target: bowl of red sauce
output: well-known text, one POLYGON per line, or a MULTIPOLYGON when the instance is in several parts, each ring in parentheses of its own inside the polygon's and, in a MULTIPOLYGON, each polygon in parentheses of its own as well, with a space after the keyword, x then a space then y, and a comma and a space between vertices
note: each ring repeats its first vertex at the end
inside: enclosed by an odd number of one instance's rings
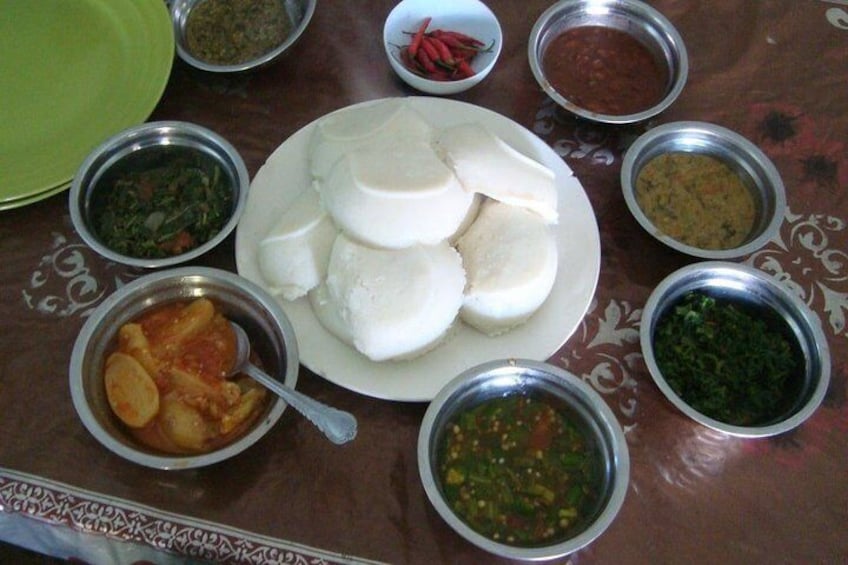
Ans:
POLYGON ((662 112, 676 100, 684 88, 688 74, 688 55, 682 38, 671 22, 659 11, 639 0, 561 0, 547 9, 536 21, 530 35, 528 47, 529 62, 535 78, 544 91, 563 108, 580 117, 602 123, 625 124, 641 122, 662 112))
POLYGON ((422 421, 418 441, 418 463, 421 482, 430 501, 444 522, 470 543, 500 557, 525 560, 542 560, 563 557, 591 543, 607 529, 623 504, 629 481, 629 453, 622 429, 607 404, 593 388, 574 375, 558 367, 533 360, 509 359, 488 362, 467 370, 448 383, 431 402, 422 421))
POLYGON ((75 341, 69 365, 69 385, 73 404, 82 424, 99 443, 114 454, 139 465, 158 469, 173 470, 203 467, 234 457, 262 439, 282 416, 287 404, 245 374, 232 372, 236 341, 228 322, 240 324, 250 337, 251 360, 274 378, 293 388, 297 382, 299 356, 293 328, 276 300, 254 284, 231 272, 203 267, 182 267, 149 273, 130 282, 105 299, 86 320, 75 341))

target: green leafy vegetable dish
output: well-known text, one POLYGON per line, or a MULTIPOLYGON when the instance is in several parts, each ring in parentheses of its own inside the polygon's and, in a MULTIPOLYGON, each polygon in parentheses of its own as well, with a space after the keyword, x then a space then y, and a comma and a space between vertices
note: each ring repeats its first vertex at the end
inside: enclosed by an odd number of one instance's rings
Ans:
POLYGON ((162 258, 182 254, 203 244, 214 237, 225 226, 233 210, 232 180, 214 157, 201 151, 186 147, 165 146, 142 149, 131 154, 112 169, 97 182, 92 200, 93 231, 102 243, 114 251, 131 257, 145 259, 162 258))
POLYGON ((603 478, 602 457, 590 436, 578 423, 580 419, 555 402, 518 393, 503 397, 492 398, 458 415, 448 426, 439 448, 438 471, 445 498, 453 510, 474 530, 499 543, 529 547, 558 542, 579 533, 593 517, 598 507, 603 478))
POLYGON ((791 331, 783 320, 766 316, 766 310, 697 292, 691 292, 686 295, 659 320, 654 338, 654 348, 657 365, 668 384, 691 407, 709 417, 725 423, 742 426, 759 425, 773 420, 789 408, 800 381, 798 377, 802 369, 796 341, 788 337, 791 331))

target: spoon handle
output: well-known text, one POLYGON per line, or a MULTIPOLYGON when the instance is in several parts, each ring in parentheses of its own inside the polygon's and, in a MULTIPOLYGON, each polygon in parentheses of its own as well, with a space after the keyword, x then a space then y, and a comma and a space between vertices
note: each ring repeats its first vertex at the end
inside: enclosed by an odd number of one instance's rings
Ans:
POLYGON ((326 405, 287 386, 274 379, 255 366, 247 364, 243 369, 248 375, 281 397, 291 406, 314 424, 331 441, 336 444, 343 444, 354 439, 357 433, 357 421, 352 414, 326 405))

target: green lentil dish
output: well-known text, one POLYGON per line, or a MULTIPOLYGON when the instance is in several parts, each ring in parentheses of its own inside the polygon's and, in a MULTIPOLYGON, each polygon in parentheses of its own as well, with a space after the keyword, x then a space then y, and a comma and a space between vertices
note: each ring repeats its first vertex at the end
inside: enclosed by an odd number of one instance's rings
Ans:
POLYGON ((448 426, 438 452, 438 472, 446 500, 453 510, 475 531, 499 543, 529 547, 557 542, 581 531, 596 509, 602 478, 601 459, 596 447, 574 422, 575 418, 546 399, 519 394, 490 399, 460 414, 448 426))
POLYGON ((92 205, 92 222, 94 234, 109 248, 126 256, 145 259, 162 258, 182 254, 203 244, 220 232, 229 219, 233 208, 232 181, 213 157, 202 152, 183 147, 156 147, 139 150, 129 156, 120 166, 103 177, 95 187, 92 205))
POLYGON ((292 30, 292 24, 284 9, 282 0, 206 0, 197 4, 188 15, 186 23, 186 40, 188 49, 194 57, 209 63, 224 65, 236 65, 256 59, 272 50, 283 42, 292 30))
POLYGON ((685 244, 702 249, 731 249, 744 243, 753 229, 757 213, 757 208, 751 192, 738 174, 720 159, 706 154, 686 152, 670 152, 653 157, 640 171, 636 180, 636 198, 638 205, 652 223, 663 233, 685 244))
POLYGON ((764 424, 783 412, 797 387, 796 377, 802 369, 792 342, 784 335, 790 329, 778 327, 778 320, 769 321, 746 310, 743 305, 697 292, 690 292, 658 322, 654 339, 655 358, 662 375, 674 391, 691 407, 709 417, 728 424, 743 426, 764 424))

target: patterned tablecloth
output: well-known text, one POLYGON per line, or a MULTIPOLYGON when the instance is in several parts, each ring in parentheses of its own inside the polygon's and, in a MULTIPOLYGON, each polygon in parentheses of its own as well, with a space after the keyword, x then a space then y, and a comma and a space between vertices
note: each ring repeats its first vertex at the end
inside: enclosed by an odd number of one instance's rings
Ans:
MULTIPOLYGON (((597 541, 562 562, 582 563, 765 562, 848 562, 848 404, 846 400, 848 264, 848 2, 809 0, 658 0, 651 2, 675 24, 688 46, 691 66, 688 84, 678 101, 658 118, 634 127, 600 127, 561 113, 535 83, 526 60, 529 29, 549 2, 490 0, 504 30, 504 51, 493 73, 479 86, 454 98, 489 108, 529 128, 566 160, 587 191, 600 227, 602 258, 599 286, 583 323, 550 361, 575 373, 601 393, 624 427, 632 460, 630 489, 616 521, 597 541), (695 261, 660 245, 629 216, 618 183, 623 150, 646 128, 676 120, 706 120, 734 130, 754 141, 774 162, 786 185, 788 207, 779 235, 758 252, 741 259, 787 285, 820 317, 832 355, 832 381, 822 407, 800 428, 778 437, 750 441, 726 436, 693 423, 666 402, 647 374, 638 343, 641 310, 653 287, 672 270, 695 261)), ((431 508, 418 479, 415 438, 426 404, 380 401, 343 389, 302 369, 297 387, 316 398, 354 413, 360 421, 359 437, 342 448, 331 444, 290 410, 254 448, 210 468, 173 472, 151 470, 124 461, 102 447, 83 427, 72 406, 66 373, 74 340, 87 316, 105 297, 140 272, 105 261, 86 247, 71 225, 65 192, 27 207, 0 212, 0 500, 0 538, 50 553, 100 562, 207 560, 252 563, 323 563, 373 560, 400 563, 475 563, 496 561, 456 536, 431 508)), ((369 99, 416 94, 394 77, 381 47, 382 24, 394 1, 319 2, 310 28, 291 54, 275 66, 243 76, 211 76, 176 61, 166 91, 150 119, 188 120, 212 128, 239 148, 253 176, 274 148, 301 127, 337 108, 369 99)), ((235 271, 232 238, 198 263, 235 271)))

